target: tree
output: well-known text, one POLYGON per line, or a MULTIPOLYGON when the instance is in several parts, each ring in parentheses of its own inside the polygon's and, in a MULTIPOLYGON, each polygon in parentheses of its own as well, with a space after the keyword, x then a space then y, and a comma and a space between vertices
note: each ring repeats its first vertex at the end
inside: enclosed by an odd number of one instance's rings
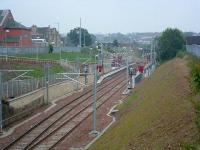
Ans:
MULTIPOLYGON (((92 44, 94 36, 88 33, 87 29, 85 29, 81 28, 81 44, 82 42, 81 46, 84 46, 85 43, 85 46, 90 46, 92 44)), ((71 44, 75 46, 78 46, 79 44, 79 35, 80 29, 78 26, 76 29, 75 27, 72 31, 71 29, 70 31, 67 35, 67 37, 70 41, 71 44)))
POLYGON ((113 46, 116 47, 120 46, 119 45, 118 40, 115 39, 113 42, 113 46))
POLYGON ((167 28, 162 34, 160 38, 158 40, 158 49, 157 53, 158 55, 158 59, 161 61, 163 61, 171 59, 176 56, 177 52, 183 49, 185 44, 185 40, 183 34, 180 30, 177 29, 167 28))

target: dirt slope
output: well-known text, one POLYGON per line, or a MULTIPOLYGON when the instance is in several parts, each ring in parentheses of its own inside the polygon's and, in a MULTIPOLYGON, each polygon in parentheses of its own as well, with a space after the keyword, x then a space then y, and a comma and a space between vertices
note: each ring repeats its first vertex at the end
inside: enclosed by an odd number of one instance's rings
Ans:
POLYGON ((159 67, 153 74, 152 76, 142 81, 137 87, 134 91, 132 96, 120 107, 120 112, 118 120, 90 149, 93 150, 129 150, 127 149, 136 150, 155 150, 168 149, 179 150, 184 143, 190 141, 197 132, 194 122, 195 113, 192 105, 190 101, 191 93, 187 79, 189 75, 188 68, 186 64, 186 60, 180 59, 175 59, 168 62, 159 67))

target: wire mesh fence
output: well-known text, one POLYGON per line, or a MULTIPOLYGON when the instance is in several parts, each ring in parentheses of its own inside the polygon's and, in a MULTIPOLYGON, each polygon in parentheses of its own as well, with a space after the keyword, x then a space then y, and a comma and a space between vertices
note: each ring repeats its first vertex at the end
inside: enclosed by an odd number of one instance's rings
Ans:
MULTIPOLYGON (((13 98, 18 97, 25 94, 42 88, 45 87, 45 77, 39 77, 37 78, 33 78, 22 80, 11 80, 3 83, 2 85, 3 95, 3 99, 9 99, 13 98)), ((64 75, 60 74, 52 74, 50 75, 49 76, 49 85, 51 85, 63 82, 68 80, 62 76, 64 75)), ((77 75, 71 74, 73 75, 67 75, 71 78, 76 78, 77 75)))

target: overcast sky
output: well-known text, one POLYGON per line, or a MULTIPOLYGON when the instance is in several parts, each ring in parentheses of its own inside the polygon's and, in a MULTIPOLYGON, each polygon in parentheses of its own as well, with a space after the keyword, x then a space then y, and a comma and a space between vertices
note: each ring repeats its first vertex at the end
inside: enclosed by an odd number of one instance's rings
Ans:
POLYGON ((191 31, 200 32, 200 0, 0 0, 0 9, 10 9, 16 21, 20 22, 25 25, 28 26, 35 24, 38 26, 46 26, 57 27, 57 22, 59 22, 60 28, 60 33, 66 33, 71 29, 75 27, 79 26, 79 22, 80 16, 82 19, 82 24, 84 28, 87 28, 90 33, 110 33, 119 32, 123 33, 134 32, 153 32, 162 31, 168 27, 176 27, 184 31, 191 31))

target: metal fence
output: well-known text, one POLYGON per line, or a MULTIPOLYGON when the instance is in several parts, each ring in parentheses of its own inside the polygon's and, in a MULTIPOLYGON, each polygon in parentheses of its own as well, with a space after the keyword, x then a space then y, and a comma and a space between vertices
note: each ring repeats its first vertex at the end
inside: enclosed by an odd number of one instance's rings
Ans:
MULTIPOLYGON (((22 80, 11 80, 3 83, 3 99, 8 99, 18 97, 25 94, 39 89, 45 87, 45 77, 41 77, 37 78, 34 78, 22 80)), ((49 75, 49 85, 51 85, 62 82, 68 80, 62 76, 64 75, 58 74, 51 74, 53 75, 49 75)), ((69 77, 74 78, 78 75, 69 75, 69 77)))
MULTIPOLYGON (((48 47, 10 47, 0 46, 0 55, 6 56, 5 55, 11 56, 22 55, 32 54, 36 56, 39 54, 43 54, 48 53, 48 47)), ((60 51, 65 52, 80 52, 81 48, 79 47, 54 47, 54 48, 53 52, 55 53, 59 53, 60 51)))
POLYGON ((187 52, 188 52, 198 57, 200 57, 200 45, 186 45, 187 52))
POLYGON ((33 54, 37 55, 38 54, 44 53, 48 53, 48 47, 2 47, 1 45, 0 50, 0 55, 6 55, 11 56, 20 55, 33 54))

